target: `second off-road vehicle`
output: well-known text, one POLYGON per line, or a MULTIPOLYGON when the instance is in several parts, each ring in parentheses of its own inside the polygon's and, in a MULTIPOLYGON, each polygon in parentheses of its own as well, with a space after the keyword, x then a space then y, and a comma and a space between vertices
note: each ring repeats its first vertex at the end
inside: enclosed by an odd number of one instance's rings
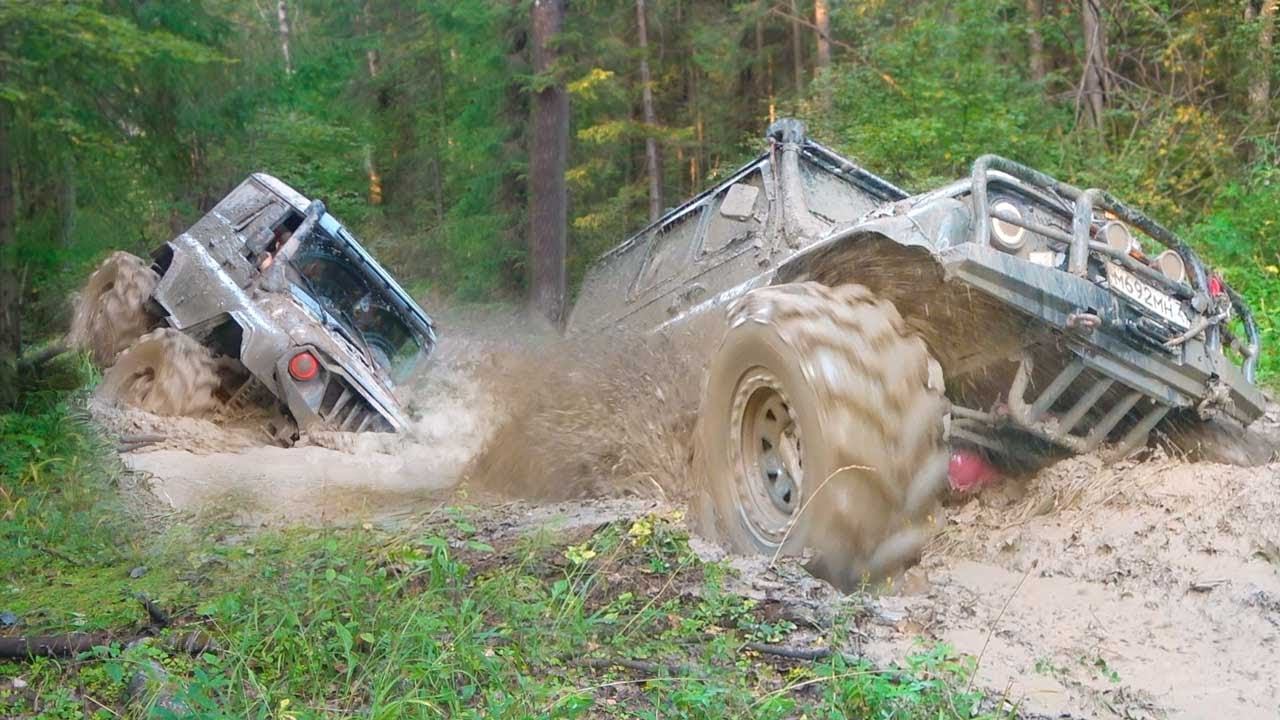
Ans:
POLYGON ((1264 398, 1253 382, 1260 344, 1250 309, 1226 283, 1168 229, 1102 190, 1078 188, 1006 159, 990 155, 975 161, 969 178, 914 196, 809 138, 800 122, 783 119, 768 129, 768 150, 723 182, 668 213, 603 256, 588 273, 569 321, 571 333, 620 328, 722 338, 709 361, 695 439, 706 481, 698 515, 738 549, 773 554, 813 551, 813 568, 844 588, 890 575, 916 557, 935 522, 954 447, 1007 463, 1029 446, 1126 454, 1162 422, 1222 415, 1247 424, 1263 413, 1264 398))
POLYGON ((399 431, 407 423, 393 390, 432 351, 437 338, 432 320, 319 201, 310 201, 273 176, 256 173, 244 181, 190 228, 154 251, 150 263, 123 252, 114 253, 93 273, 81 294, 70 334, 71 343, 88 348, 105 371, 103 389, 112 396, 165 415, 199 414, 212 408, 261 405, 280 410, 283 420, 272 431, 285 442, 296 430, 399 431))

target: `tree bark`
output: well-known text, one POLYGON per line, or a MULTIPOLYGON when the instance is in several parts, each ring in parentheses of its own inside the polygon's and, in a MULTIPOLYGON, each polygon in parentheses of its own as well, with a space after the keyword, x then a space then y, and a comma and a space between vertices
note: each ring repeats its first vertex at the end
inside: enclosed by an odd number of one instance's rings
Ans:
POLYGON ((642 89, 642 105, 643 119, 646 126, 646 168, 649 192, 649 222, 656 221, 662 213, 663 206, 662 189, 662 166, 659 146, 655 137, 656 119, 654 108, 650 69, 647 55, 648 45, 645 0, 636 0, 638 39, 640 54, 639 72, 642 89))
POLYGON ((1246 22, 1255 20, 1260 23, 1255 60, 1252 64, 1252 73, 1248 88, 1248 106, 1250 126, 1254 132, 1263 132, 1269 124, 1270 118, 1272 60, 1276 13, 1280 0, 1262 0, 1255 12, 1253 0, 1249 0, 1246 9, 1246 22))
POLYGON ((829 67, 831 62, 830 17, 828 4, 827 0, 814 0, 815 33, 816 37, 816 51, 815 66, 819 72, 829 67))
MULTIPOLYGON (((377 47, 369 46, 366 50, 366 64, 370 77, 376 79, 380 71, 380 55, 377 47)), ((364 26, 366 36, 373 36, 374 29, 370 11, 369 0, 366 0, 362 7, 361 16, 364 26)))
POLYGON ((1103 127, 1103 117, 1106 105, 1108 81, 1105 21, 1100 0, 1082 0, 1082 27, 1085 43, 1085 59, 1077 111, 1087 126, 1100 131, 1103 127))
POLYGON ((1043 0, 1025 0, 1028 28, 1028 48, 1030 77, 1037 82, 1042 82, 1047 74, 1046 59, 1044 49, 1044 40, 1040 28, 1043 18, 1043 0))
POLYGON ((766 69, 765 32, 764 19, 766 10, 763 0, 757 0, 757 14, 755 22, 755 60, 753 72, 754 85, 757 98, 767 97, 766 88, 766 69))
MULTIPOLYGON (((383 184, 381 175, 374 157, 372 143, 366 142, 364 149, 364 162, 368 184, 367 200, 372 205, 380 205, 383 200, 383 184)), ((371 85, 376 83, 380 70, 380 59, 377 49, 371 46, 366 49, 366 65, 371 85)), ((367 39, 373 35, 373 25, 368 0, 365 1, 361 9, 360 22, 364 34, 367 39)), ((375 104, 375 109, 380 105, 375 104)))
POLYGON ((558 327, 563 317, 566 288, 567 191, 565 176, 569 122, 569 97, 560 78, 548 80, 547 75, 554 71, 558 53, 554 44, 563 27, 564 13, 563 0, 534 0, 531 9, 533 71, 546 84, 534 94, 532 105, 532 144, 529 161, 530 205, 530 301, 532 309, 558 327))
MULTIPOLYGON (((12 160, 9 134, 13 115, 9 103, 0 99, 0 407, 6 407, 14 398, 13 376, 21 349, 20 294, 16 277, 11 266, 15 232, 16 210, 12 160)), ((5 79, 4 64, 0 64, 0 85, 5 79)))
POLYGON ((800 16, 796 0, 790 0, 790 12, 793 19, 791 24, 792 34, 792 44, 793 66, 796 96, 803 92, 804 82, 803 49, 801 25, 797 20, 800 16))
POLYGON ((287 0, 278 0, 277 7, 278 29, 280 45, 284 62, 286 75, 291 75, 293 72, 293 68, 290 49, 290 28, 288 16, 287 0))

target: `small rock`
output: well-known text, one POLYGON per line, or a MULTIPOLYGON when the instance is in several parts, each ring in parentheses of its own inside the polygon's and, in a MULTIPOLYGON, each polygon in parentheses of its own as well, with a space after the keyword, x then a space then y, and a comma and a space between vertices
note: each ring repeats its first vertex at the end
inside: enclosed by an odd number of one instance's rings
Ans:
POLYGON ((132 579, 136 579, 140 578, 146 574, 149 569, 145 566, 138 566, 129 571, 129 577, 132 579))
POLYGON ((0 612, 0 626, 7 627, 11 627, 18 624, 18 616, 14 613, 10 611, 0 612))
POLYGON ((19 677, 16 677, 11 680, 11 685, 13 689, 23 689, 28 687, 28 683, 23 679, 19 677))

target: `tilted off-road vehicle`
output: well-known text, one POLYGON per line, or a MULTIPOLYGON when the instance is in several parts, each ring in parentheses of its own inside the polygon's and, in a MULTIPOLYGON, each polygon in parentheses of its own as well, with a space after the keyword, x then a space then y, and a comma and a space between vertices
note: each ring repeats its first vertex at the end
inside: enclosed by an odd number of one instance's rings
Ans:
POLYGON ((1264 398, 1253 382, 1260 344, 1250 310, 1233 290, 1169 230, 1101 190, 1082 190, 1006 159, 990 155, 975 161, 970 178, 914 196, 806 137, 802 123, 785 119, 769 128, 769 150, 720 184, 672 211, 603 256, 588 274, 569 320, 572 333, 617 327, 722 339, 708 365, 695 440, 706 482, 695 513, 740 550, 768 553, 814 552, 811 567, 844 588, 891 575, 916 557, 936 520, 939 499, 947 483, 953 448, 1003 463, 1029 448, 1125 453, 1144 443, 1158 423, 1223 416, 1247 424, 1263 413, 1264 398))
POLYGON ((434 349, 435 331, 431 319, 319 201, 310 201, 274 177, 259 173, 249 177, 185 232, 155 250, 150 263, 125 253, 115 253, 94 272, 81 294, 69 339, 75 344, 90 348, 97 362, 107 368, 102 386, 109 394, 163 415, 197 414, 215 407, 263 405, 284 411, 275 432, 284 440, 296 430, 399 431, 406 423, 392 388, 434 349))

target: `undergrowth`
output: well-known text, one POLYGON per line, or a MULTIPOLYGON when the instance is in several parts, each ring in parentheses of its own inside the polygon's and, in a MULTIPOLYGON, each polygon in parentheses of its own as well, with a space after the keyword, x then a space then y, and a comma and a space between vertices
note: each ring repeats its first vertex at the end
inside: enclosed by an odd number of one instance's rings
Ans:
POLYGON ((21 718, 146 717, 246 718, 625 717, 707 718, 782 717, 971 718, 989 706, 978 693, 965 690, 973 666, 941 647, 923 652, 898 668, 877 668, 840 652, 815 663, 759 654, 747 646, 753 642, 844 647, 852 635, 853 614, 822 630, 802 630, 772 609, 724 591, 727 568, 695 558, 676 518, 652 516, 576 532, 547 531, 492 546, 477 513, 452 508, 422 519, 410 528, 289 529, 248 533, 236 528, 180 524, 161 530, 127 514, 115 484, 120 473, 103 441, 78 413, 76 394, 54 388, 31 389, 21 411, 0 416, 0 492, 0 636, 109 631, 99 646, 74 658, 0 663, 0 716, 21 718), (138 595, 147 596, 173 618, 162 630, 151 627, 138 595), (174 646, 195 632, 217 646, 195 656, 174 646))

